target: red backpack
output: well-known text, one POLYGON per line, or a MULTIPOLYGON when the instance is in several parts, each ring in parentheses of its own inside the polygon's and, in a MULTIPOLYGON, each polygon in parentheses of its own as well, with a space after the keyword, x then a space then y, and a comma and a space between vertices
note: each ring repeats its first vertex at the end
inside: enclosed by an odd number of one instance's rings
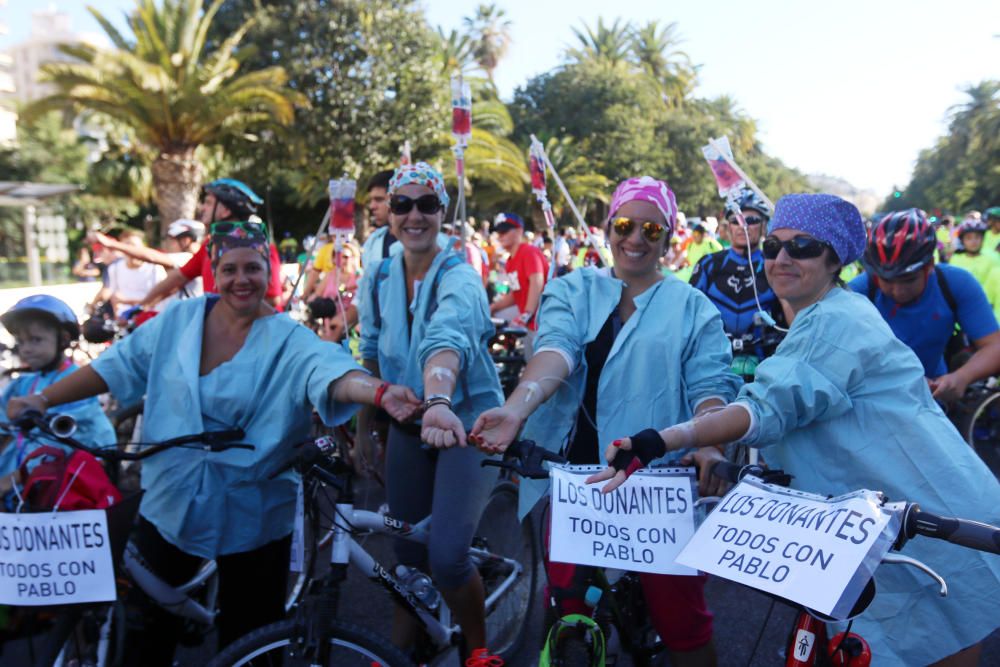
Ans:
POLYGON ((24 460, 19 469, 20 479, 24 480, 22 493, 26 503, 33 509, 53 509, 58 501, 58 510, 104 509, 121 501, 121 494, 110 480, 101 463, 91 454, 77 450, 68 455, 61 449, 50 446, 42 446, 31 452, 24 460), (41 459, 31 472, 27 470, 28 463, 36 459, 41 459))

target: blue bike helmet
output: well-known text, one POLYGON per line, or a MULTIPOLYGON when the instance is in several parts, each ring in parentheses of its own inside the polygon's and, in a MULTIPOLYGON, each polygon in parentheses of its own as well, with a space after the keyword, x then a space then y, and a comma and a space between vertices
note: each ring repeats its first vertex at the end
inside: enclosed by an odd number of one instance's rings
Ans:
POLYGON ((39 318, 46 319, 69 334, 72 340, 76 340, 80 334, 80 327, 75 314, 67 304, 58 298, 48 295, 41 294, 27 297, 19 301, 0 317, 0 323, 10 331, 19 328, 23 321, 30 318, 39 318))
POLYGON ((750 209, 755 210, 762 214, 766 221, 769 221, 773 214, 772 209, 763 198, 750 188, 743 188, 735 198, 727 200, 725 208, 724 214, 727 219, 732 215, 738 214, 744 209, 750 209))
POLYGON ((218 201, 224 205, 240 220, 244 220, 257 213, 259 206, 264 202, 257 194, 244 183, 238 180, 229 178, 221 178, 204 185, 204 191, 215 196, 218 201))

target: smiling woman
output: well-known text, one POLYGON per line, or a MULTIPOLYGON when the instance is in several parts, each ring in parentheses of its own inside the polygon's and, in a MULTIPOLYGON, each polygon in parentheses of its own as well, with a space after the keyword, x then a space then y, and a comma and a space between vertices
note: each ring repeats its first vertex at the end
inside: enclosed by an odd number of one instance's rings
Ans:
MULTIPOLYGON (((882 491, 890 498, 907 498, 931 512, 1000 523, 1000 484, 962 439, 932 397, 919 360, 895 335, 867 298, 836 286, 838 268, 860 257, 866 238, 863 220, 854 205, 831 195, 805 194, 787 196, 778 201, 765 250, 767 278, 778 296, 789 303, 794 314, 787 336, 772 356, 759 363, 754 381, 743 386, 735 402, 719 411, 657 432, 648 429, 606 448, 605 458, 617 463, 587 481, 611 480, 604 490, 616 488, 629 474, 620 464, 688 447, 709 447, 733 441, 764 449, 768 464, 792 474, 795 489, 836 496, 862 488, 882 491)), ((1000 618, 1000 600, 982 591, 1000 588, 1000 562, 979 552, 914 541, 906 545, 907 554, 930 565, 948 581, 949 596, 941 599, 917 574, 902 568, 879 568, 875 575, 879 591, 867 613, 854 621, 854 630, 866 638, 880 665, 936 664, 953 666, 978 664, 978 643, 995 629, 1000 618)))
MULTIPOLYGON (((124 405, 144 399, 143 441, 162 440, 193 433, 241 428, 253 450, 237 449, 219 452, 174 449, 147 460, 142 471, 143 496, 139 523, 130 537, 152 571, 174 586, 192 577, 205 558, 216 559, 220 580, 218 625, 221 646, 283 615, 290 540, 298 474, 283 470, 294 446, 309 436, 314 409, 329 426, 347 421, 360 403, 378 404, 399 420, 408 419, 420 405, 405 387, 389 386, 363 372, 341 346, 324 342, 264 301, 269 269, 269 243, 263 226, 226 222, 213 225, 210 255, 220 294, 179 301, 106 351, 96 362, 45 388, 41 395, 12 400, 7 409, 12 418, 25 409, 43 410, 110 390, 124 405)), ((152 604, 136 586, 128 599, 145 617, 142 629, 129 633, 125 649, 125 664, 171 665, 182 619, 152 604)))

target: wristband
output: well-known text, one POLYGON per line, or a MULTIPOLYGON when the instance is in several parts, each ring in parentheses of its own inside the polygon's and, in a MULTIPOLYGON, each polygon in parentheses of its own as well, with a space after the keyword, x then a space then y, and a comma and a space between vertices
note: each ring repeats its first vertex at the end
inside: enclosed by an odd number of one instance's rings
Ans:
POLYGON ((434 395, 424 401, 422 407, 422 411, 426 412, 430 408, 437 405, 445 405, 450 411, 452 407, 451 398, 444 395, 434 395))
POLYGON ((379 409, 382 409, 382 403, 383 397, 386 391, 391 384, 387 382, 383 382, 375 391, 374 398, 374 406, 379 409))

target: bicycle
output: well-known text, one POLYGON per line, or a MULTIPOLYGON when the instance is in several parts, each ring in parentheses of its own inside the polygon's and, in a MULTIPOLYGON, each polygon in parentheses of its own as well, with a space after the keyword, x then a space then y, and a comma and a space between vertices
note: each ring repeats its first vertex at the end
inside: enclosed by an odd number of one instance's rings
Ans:
MULTIPOLYGON (((427 544, 431 516, 413 525, 382 513, 356 509, 353 486, 354 472, 332 439, 323 437, 302 444, 300 454, 289 463, 302 473, 310 535, 321 535, 322 500, 330 490, 333 508, 330 569, 322 578, 313 579, 291 619, 260 628, 231 644, 210 662, 211 667, 283 664, 335 665, 341 667, 380 665, 394 667, 428 661, 461 643, 461 632, 431 579, 421 571, 401 566, 390 572, 356 541, 361 535, 376 534, 427 544), (341 589, 351 566, 377 584, 417 619, 421 634, 412 656, 405 655, 399 648, 367 628, 336 618, 341 589)), ((487 645, 507 660, 518 652, 529 618, 537 588, 537 556, 530 516, 522 524, 517 517, 517 487, 511 480, 503 479, 491 493, 470 553, 482 578, 486 594, 487 645)), ((314 539, 310 549, 315 551, 318 542, 314 539)))
POLYGON ((495 318, 491 319, 497 331, 489 341, 489 350, 498 374, 505 397, 510 395, 516 387, 526 362, 522 339, 528 334, 528 330, 522 327, 511 327, 506 320, 495 318))
MULTIPOLYGON (((130 576, 148 579, 127 543, 143 492, 138 491, 106 509, 118 593, 116 602, 28 608, 22 608, 31 629, 48 629, 51 635, 42 650, 31 658, 30 667, 60 667, 71 664, 98 667, 118 664, 124 641, 124 607, 122 602, 126 571, 130 576), (46 623, 32 623, 39 613, 50 618, 46 623)), ((127 451, 116 448, 97 448, 88 446, 74 439, 75 421, 69 415, 57 415, 47 418, 38 413, 28 412, 12 424, 0 425, 2 429, 20 431, 27 436, 34 427, 69 447, 87 453, 111 465, 105 465, 110 480, 117 486, 120 462, 137 462, 171 448, 195 445, 219 453, 229 449, 252 449, 253 445, 237 442, 245 433, 240 429, 193 434, 149 444, 142 450, 127 451)), ((215 600, 217 587, 214 582, 215 564, 207 560, 197 574, 182 586, 175 588, 159 582, 160 598, 143 587, 157 603, 204 628, 210 628, 215 618, 215 600)))
MULTIPOLYGON (((798 610, 784 647, 785 667, 869 667, 872 655, 865 638, 851 631, 853 620, 865 611, 877 594, 874 577, 867 583, 845 619, 836 619, 801 605, 765 592, 773 601, 747 664, 752 663, 776 601, 784 602, 798 610), (827 624, 832 622, 847 622, 847 629, 832 637, 828 635, 827 624)), ((903 501, 893 504, 901 516, 900 527, 892 551, 901 551, 907 542, 918 535, 943 540, 969 548, 1000 555, 1000 528, 971 520, 937 515, 923 510, 915 503, 903 501)), ((720 461, 712 467, 712 474, 735 484, 750 474, 768 483, 787 487, 792 478, 780 470, 768 470, 757 465, 743 465, 720 461)), ((943 578, 923 562, 904 555, 889 553, 882 557, 881 564, 907 565, 922 571, 937 583, 941 597, 948 594, 947 584, 943 578)), ((890 505, 889 499, 879 492, 878 496, 883 507, 890 505)), ((716 503, 721 498, 703 498, 699 502, 716 503)))
POLYGON ((962 398, 947 412, 962 437, 995 474, 1000 475, 1000 401, 1000 387, 995 382, 995 378, 971 384, 962 398))

